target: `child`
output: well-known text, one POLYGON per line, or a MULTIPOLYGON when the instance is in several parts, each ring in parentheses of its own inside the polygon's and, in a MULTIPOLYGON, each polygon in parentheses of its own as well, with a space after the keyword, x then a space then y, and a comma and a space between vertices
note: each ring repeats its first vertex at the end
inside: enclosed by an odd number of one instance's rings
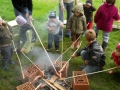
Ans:
POLYGON ((58 53, 59 49, 59 31, 61 26, 63 29, 64 26, 62 22, 60 20, 56 18, 56 12, 55 11, 51 11, 49 14, 49 18, 46 24, 46 28, 48 31, 48 47, 47 51, 50 51, 52 48, 53 39, 54 41, 55 48, 58 53))
POLYGON ((93 7, 90 1, 86 1, 86 4, 83 4, 84 12, 84 13, 86 17, 87 29, 89 29, 87 30, 92 29, 92 17, 93 13, 96 9, 97 8, 93 7))
POLYGON ((117 69, 111 70, 110 69, 109 74, 112 74, 118 71, 120 67, 120 43, 116 46, 116 50, 112 52, 111 58, 112 60, 110 63, 110 67, 112 68, 117 66, 117 69))
POLYGON ((34 35, 33 28, 28 22, 27 24, 27 21, 20 15, 16 17, 16 21, 20 27, 20 31, 19 34, 15 34, 14 41, 16 44, 18 52, 20 49, 20 52, 25 52, 26 54, 30 52, 34 45, 36 40, 32 41, 33 36, 34 37, 33 33, 34 35))
POLYGON ((4 70, 8 70, 9 69, 7 65, 7 61, 9 64, 14 64, 14 63, 11 59, 13 52, 13 48, 11 44, 12 44, 12 29, 8 24, 4 22, 4 21, 0 16, 0 53, 2 56, 2 67, 4 70))
POLYGON ((77 39, 76 45, 76 48, 79 48, 79 44, 80 38, 79 36, 87 29, 86 26, 86 19, 84 15, 83 6, 82 4, 77 4, 72 10, 73 14, 70 18, 68 22, 68 31, 71 31, 71 38, 72 42, 71 49, 74 49, 74 43, 77 39))
POLYGON ((102 30, 103 31, 102 38, 103 36, 102 47, 105 52, 105 50, 108 44, 109 38, 109 34, 112 30, 113 21, 116 20, 120 20, 120 15, 118 13, 118 9, 114 6, 116 5, 114 5, 116 0, 106 0, 106 3, 102 4, 97 11, 94 17, 94 21, 96 24, 95 28, 94 29, 96 33, 96 38, 99 32, 99 30, 102 30))
POLYGON ((85 65, 82 71, 86 71, 86 73, 90 73, 98 71, 103 69, 103 67, 105 64, 105 56, 103 50, 99 44, 96 40, 95 37, 96 39, 96 35, 94 30, 87 30, 85 34, 86 41, 89 43, 85 46, 86 47, 81 50, 70 56, 73 58, 77 56, 81 56, 85 64, 85 65))

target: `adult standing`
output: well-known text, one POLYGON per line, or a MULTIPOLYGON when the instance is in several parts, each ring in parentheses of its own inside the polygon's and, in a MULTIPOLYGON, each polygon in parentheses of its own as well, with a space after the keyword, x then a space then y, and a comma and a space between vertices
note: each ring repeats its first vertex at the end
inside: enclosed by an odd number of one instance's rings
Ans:
MULTIPOLYGON (((63 23, 64 17, 63 13, 65 10, 66 8, 67 16, 67 22, 72 14, 71 10, 72 10, 74 2, 74 0, 59 0, 59 21, 60 19, 63 23)), ((71 37, 71 33, 67 30, 67 23, 66 25, 66 29, 65 36, 67 37, 71 37)), ((62 37, 62 29, 61 27, 59 33, 60 37, 60 41, 62 37)), ((77 0, 75 0, 75 4, 77 4, 77 0)))
POLYGON ((27 21, 31 20, 32 22, 32 9, 33 7, 32 0, 12 0, 12 3, 14 8, 14 12, 16 17, 20 15, 22 15, 27 21))
POLYGON ((102 36, 103 38, 102 47, 105 52, 105 50, 108 44, 109 38, 109 34, 112 30, 113 21, 116 20, 120 20, 120 15, 118 14, 118 10, 115 6, 114 3, 115 5, 116 0, 106 0, 106 3, 102 4, 97 11, 94 17, 94 21, 96 24, 95 28, 94 29, 96 33, 96 38, 99 32, 99 30, 102 30, 103 32, 102 36))

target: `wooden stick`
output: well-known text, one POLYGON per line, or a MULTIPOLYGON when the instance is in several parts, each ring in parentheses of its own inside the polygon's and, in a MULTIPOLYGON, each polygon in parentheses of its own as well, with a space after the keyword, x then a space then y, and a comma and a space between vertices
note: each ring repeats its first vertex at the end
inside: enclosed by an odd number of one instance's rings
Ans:
POLYGON ((45 79, 43 79, 47 84, 55 90, 59 90, 51 84, 49 83, 50 82, 45 79))
MULTIPOLYGON (((67 64, 64 64, 64 65, 60 71, 58 72, 61 73, 62 72, 68 63, 71 59, 73 57, 69 57, 71 58, 65 63, 67 64)), ((75 54, 79 48, 78 49, 72 54, 75 54)), ((79 47, 81 46, 82 40, 81 42, 79 47)))

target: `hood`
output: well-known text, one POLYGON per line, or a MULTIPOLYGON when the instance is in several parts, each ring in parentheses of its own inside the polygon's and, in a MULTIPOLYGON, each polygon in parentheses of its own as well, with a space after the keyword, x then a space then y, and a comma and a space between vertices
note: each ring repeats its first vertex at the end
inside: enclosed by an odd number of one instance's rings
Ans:
POLYGON ((84 15, 83 4, 81 3, 79 3, 76 5, 75 6, 72 10, 73 13, 76 11, 82 14, 83 15, 84 15))

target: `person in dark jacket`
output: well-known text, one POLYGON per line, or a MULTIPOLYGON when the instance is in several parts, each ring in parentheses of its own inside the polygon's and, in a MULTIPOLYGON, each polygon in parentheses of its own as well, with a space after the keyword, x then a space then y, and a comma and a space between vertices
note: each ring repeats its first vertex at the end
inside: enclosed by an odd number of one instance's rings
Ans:
POLYGON ((93 12, 97 9, 93 6, 92 5, 90 1, 86 1, 85 5, 84 3, 83 5, 84 13, 86 17, 87 29, 92 29, 92 22, 93 12))
POLYGON ((82 70, 82 71, 86 71, 86 73, 90 73, 102 70, 104 65, 105 65, 105 55, 102 48, 99 43, 95 40, 96 36, 95 31, 93 30, 87 30, 85 34, 86 40, 86 41, 89 43, 85 46, 86 47, 81 50, 70 56, 73 58, 77 56, 81 56, 85 64, 85 65, 82 70))
POLYGON ((15 15, 16 17, 20 15, 22 15, 27 21, 31 20, 32 22, 32 11, 33 7, 32 0, 12 0, 12 4, 14 8, 15 15))
POLYGON ((12 38, 12 33, 13 35, 12 29, 0 16, 0 53, 2 57, 2 67, 4 70, 8 70, 9 69, 7 65, 7 63, 11 64, 15 64, 14 63, 11 59, 13 53, 12 38))

